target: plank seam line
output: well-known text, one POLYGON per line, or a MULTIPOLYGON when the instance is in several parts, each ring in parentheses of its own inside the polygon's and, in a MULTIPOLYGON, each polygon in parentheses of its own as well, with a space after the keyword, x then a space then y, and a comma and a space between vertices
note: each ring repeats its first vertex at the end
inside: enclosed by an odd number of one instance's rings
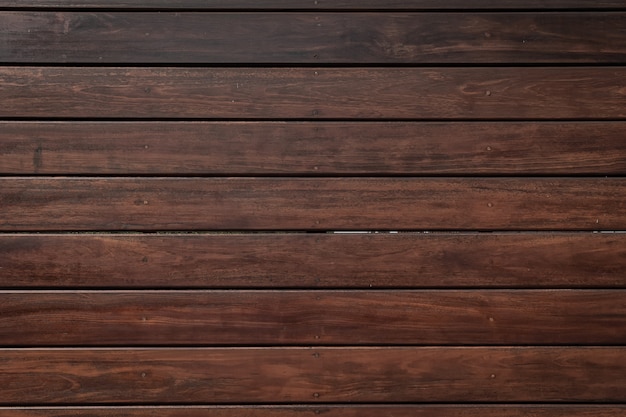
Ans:
MULTIPOLYGON (((62 406, 54 404, 41 406, 2 406, 0 409, 58 409, 62 408, 67 409, 96 409, 104 407, 100 405, 80 405, 62 406)), ((124 409, 158 409, 178 407, 185 408, 203 408, 207 406, 196 403, 183 404, 185 405, 148 405, 144 406, 130 405, 123 405, 118 407, 124 409)), ((385 407, 396 403, 368 402, 360 402, 348 404, 331 402, 328 402, 323 405, 330 406, 356 408, 375 406, 373 407, 385 407)), ((605 405, 595 402, 564 402, 557 405, 566 408, 601 408, 605 405)), ((249 405, 257 404, 261 408, 289 408, 294 407, 310 408, 310 405, 299 403, 294 403, 290 405, 282 403, 249 403, 249 405)), ((442 407, 449 408, 451 404, 439 402, 419 403, 421 402, 404 402, 403 405, 419 407, 425 406, 435 408, 442 407)), ((509 406, 513 407, 519 405, 524 407, 529 403, 519 402, 491 402, 485 405, 490 407, 509 406)), ((225 404, 212 405, 209 407, 222 408, 231 408, 238 409, 242 405, 223 403, 225 404)), ((462 408, 475 405, 469 402, 455 402, 452 406, 462 408)), ((532 408, 536 405, 546 404, 545 402, 529 404, 532 408)), ((316 403, 312 405, 317 405, 320 403, 316 403)), ((623 403, 616 403, 620 405, 623 403)))
MULTIPOLYGON (((486 287, 473 289, 468 287, 458 288, 449 287, 409 288, 367 288, 363 287, 347 288, 326 288, 314 287, 310 288, 303 287, 299 288, 237 288, 233 289, 221 288, 184 288, 166 289, 162 288, 142 289, 93 289, 79 288, 47 289, 0 289, 0 295, 9 294, 30 294, 34 295, 51 294, 69 294, 73 295, 84 294, 131 294, 135 293, 150 294, 175 293, 180 294, 219 293, 263 293, 267 294, 276 293, 284 294, 295 293, 301 294, 306 293, 334 293, 330 295, 339 295, 349 293, 353 294, 386 293, 396 293, 401 291, 405 293, 420 293, 471 292, 494 293, 509 292, 513 287, 500 288, 486 287)), ((521 287, 517 288, 520 292, 533 293, 564 293, 568 294, 592 292, 599 293, 626 293, 626 288, 600 287, 592 289, 587 287, 583 288, 568 287, 555 288, 541 288, 521 287)))
POLYGON ((535 348, 575 348, 579 349, 594 348, 626 348, 624 344, 559 344, 555 343, 547 344, 534 344, 530 345, 524 344, 438 344, 434 345, 424 344, 327 344, 321 345, 292 343, 279 345, 273 344, 197 344, 175 345, 160 344, 140 345, 69 345, 65 346, 51 345, 0 345, 1 350, 30 350, 34 349, 57 350, 63 349, 78 350, 108 349, 115 350, 144 350, 161 349, 165 350, 178 349, 265 349, 298 348, 315 350, 316 349, 345 349, 364 348, 375 349, 398 348, 430 348, 434 349, 441 348, 508 348, 512 349, 535 348))
MULTIPOLYGON (((2 178, 13 180, 18 180, 39 179, 43 176, 46 177, 48 176, 62 178, 67 178, 67 176, 35 175, 8 175, 2 178)), ((167 176, 157 175, 151 176, 151 180, 163 179, 164 181, 181 180, 189 179, 188 175, 178 175, 172 176, 167 176)), ((579 176, 573 177, 569 175, 556 175, 564 180, 572 179, 573 182, 582 179, 594 180, 598 177, 588 175, 580 177, 579 176)), ((460 175, 456 174, 451 176, 460 180, 468 180, 474 178, 479 179, 483 176, 471 175, 460 175)), ((114 175, 95 175, 89 174, 80 177, 86 180, 92 178, 97 179, 104 176, 114 179, 118 176, 114 175)), ((496 177, 498 179, 518 179, 519 175, 504 175, 496 177)), ((620 179, 626 179, 626 175, 617 175, 610 177, 602 174, 601 178, 620 179)), ((272 178, 278 180, 283 179, 291 181, 294 179, 291 176, 279 175, 272 178)), ((417 180, 425 178, 429 179, 432 177, 421 175, 417 175, 413 174, 408 178, 417 180)), ((248 174, 242 178, 253 180, 260 177, 258 175, 248 174)), ((343 175, 335 175, 326 179, 333 179, 340 180, 346 177, 343 175)), ((121 177, 120 179, 126 179, 136 177, 136 175, 130 175, 121 177)), ((372 178, 369 175, 360 175, 359 178, 365 179, 372 178)), ((541 179, 541 177, 537 178, 533 177, 533 179, 541 179)), ((550 179, 554 179, 551 175, 550 179)), ((451 179, 446 177, 446 180, 451 179)))
POLYGON ((106 173, 43 173, 27 172, 29 173, 0 172, 0 179, 6 178, 71 179, 99 178, 126 179, 132 178, 141 179, 161 178, 168 179, 180 179, 184 178, 195 179, 253 178, 277 179, 281 178, 296 179, 364 178, 391 179, 397 178, 416 179, 420 178, 427 179, 434 179, 438 178, 447 179, 457 178, 462 179, 472 178, 479 179, 513 178, 520 179, 556 178, 619 179, 626 179, 626 173, 579 172, 569 173, 509 173, 486 173, 474 172, 468 169, 466 173, 461 174, 457 173, 378 173, 374 172, 354 173, 331 172, 325 173, 291 173, 235 172, 213 173, 186 173, 182 175, 178 173, 130 173, 126 174, 106 173))
POLYGON ((580 407, 588 404, 598 408, 610 406, 626 407, 626 401, 596 401, 592 403, 565 401, 548 401, 504 402, 486 401, 466 402, 460 403, 452 400, 448 402, 413 402, 402 401, 392 402, 387 401, 375 402, 354 402, 350 401, 342 402, 313 402, 309 401, 295 402, 218 402, 211 403, 193 402, 189 403, 171 402, 110 402, 92 403, 86 402, 81 404, 71 403, 34 403, 17 406, 7 403, 0 403, 0 410, 25 409, 73 409, 93 409, 113 407, 118 408, 148 408, 155 407, 166 408, 175 407, 179 408, 198 407, 209 407, 213 408, 228 407, 236 408, 257 406, 270 407, 290 407, 299 406, 308 408, 329 406, 350 407, 356 406, 361 407, 378 406, 382 407, 399 406, 436 406, 447 407, 452 406, 469 407, 478 405, 483 406, 555 406, 580 407))
POLYGON ((580 233, 603 234, 621 234, 626 233, 624 229, 542 229, 491 229, 487 228, 481 229, 464 228, 460 229, 437 228, 429 229, 409 229, 397 228, 391 232, 384 229, 370 229, 356 233, 351 233, 354 229, 226 229, 144 229, 67 229, 27 228, 29 229, 0 230, 0 235, 17 234, 15 235, 47 233, 45 234, 90 235, 100 234, 113 235, 133 234, 150 235, 191 234, 208 234, 223 235, 252 234, 256 235, 267 234, 330 234, 334 235, 343 234, 380 234, 384 235, 407 234, 432 235, 441 234, 475 234, 522 233, 551 234, 580 233))
POLYGON ((453 349, 470 351, 487 350, 561 350, 568 348, 582 350, 595 350, 626 349, 626 345, 576 345, 572 344, 562 345, 539 345, 535 344, 523 345, 504 345, 500 346, 478 345, 411 345, 401 346, 379 345, 363 346, 354 344, 342 346, 320 345, 305 344, 301 346, 287 346, 283 345, 267 346, 252 345, 248 346, 227 345, 221 346, 205 346, 201 347, 193 346, 179 346, 155 347, 145 346, 137 347, 133 346, 129 347, 120 346, 112 347, 87 346, 75 347, 27 347, 23 348, 5 347, 0 347, 0 353, 10 351, 20 351, 24 352, 47 351, 55 352, 64 351, 149 351, 157 352, 162 351, 213 351, 230 349, 243 351, 248 350, 264 350, 269 351, 278 349, 294 351, 306 351, 316 349, 329 350, 345 350, 349 349, 358 350, 405 350, 409 349, 422 350, 433 350, 439 348, 453 349))
POLYGON ((174 287, 136 286, 129 287, 119 286, 40 286, 26 287, 22 286, 8 287, 4 286, 0 287, 0 292, 8 292, 12 291, 20 293, 62 291, 71 291, 75 292, 88 291, 98 292, 117 291, 129 293, 151 291, 157 292, 196 291, 223 291, 234 292, 257 291, 274 291, 278 292, 293 291, 305 291, 309 292, 320 291, 367 291, 371 292, 400 291, 447 291, 451 292, 460 291, 558 291, 618 291, 626 289, 626 283, 613 286, 574 285, 526 286, 482 285, 461 286, 457 285, 445 287, 441 286, 379 286, 375 287, 363 286, 346 287, 340 286, 323 286, 313 287, 275 286, 223 287, 183 286, 174 287))
POLYGON ((65 68, 69 69, 88 68, 121 68, 125 69, 140 68, 155 68, 184 69, 188 68, 211 69, 284 69, 290 68, 301 69, 315 68, 326 69, 390 69, 394 68, 405 69, 440 68, 444 69, 455 68, 549 68, 587 68, 591 69, 625 67, 626 62, 556 62, 552 63, 514 62, 473 63, 469 62, 449 63, 378 63, 374 62, 366 63, 343 63, 323 62, 301 63, 295 62, 291 63, 219 62, 194 63, 177 61, 173 62, 138 62, 116 61, 103 63, 95 62, 33 62, 7 61, 0 63, 0 67, 21 68, 65 68))
POLYGON ((236 122, 263 123, 282 122, 289 123, 308 122, 312 123, 321 122, 329 122, 343 123, 347 122, 364 123, 382 123, 393 122, 416 123, 495 123, 520 122, 545 123, 596 123, 625 122, 626 116, 617 118, 613 117, 609 118, 545 118, 541 119, 533 118, 452 118, 448 117, 436 118, 431 117, 425 118, 323 118, 232 118, 216 117, 212 118, 202 117, 84 117, 48 117, 30 116, 4 117, 0 116, 0 122, 111 122, 141 122, 145 123, 154 122, 176 122, 180 123, 187 122, 236 122))
POLYGON ((531 8, 429 8, 422 7, 404 8, 373 7, 367 8, 331 8, 327 7, 313 8, 258 8, 248 7, 234 8, 164 7, 134 7, 56 6, 8 6, 0 7, 0 12, 6 11, 25 12, 92 12, 113 13, 117 12, 138 13, 170 12, 185 13, 305 13, 339 13, 343 14, 358 13, 431 13, 443 14, 450 13, 488 13, 492 14, 509 13, 534 13, 541 14, 564 13, 581 13, 602 12, 609 13, 626 11, 626 7, 551 7, 547 5, 542 8, 535 7, 531 8))
POLYGON ((561 122, 572 122, 587 123, 596 122, 600 123, 607 122, 626 122, 626 117, 598 118, 594 117, 590 118, 472 118, 433 117, 423 118, 352 118, 348 117, 336 118, 239 118, 209 117, 86 117, 48 117, 30 116, 4 117, 0 116, 0 122, 117 122, 247 122, 251 123, 294 122, 331 122, 380 123, 391 122, 440 123, 445 122, 472 123, 489 123, 526 122, 540 123, 561 122))
MULTIPOLYGON (((205 229, 173 230, 162 229, 158 230, 126 229, 78 229, 74 230, 60 229, 32 229, 18 230, 0 230, 0 236, 7 235, 33 235, 37 234, 66 235, 96 235, 119 236, 127 234, 144 235, 167 235, 186 234, 191 235, 195 234, 234 235, 249 234, 253 235, 276 234, 324 234, 329 235, 350 234, 352 233, 341 233, 349 230, 291 229, 246 229, 242 230, 220 229, 203 230, 205 229)), ((489 234, 512 233, 560 234, 573 233, 606 234, 625 234, 625 230, 583 229, 456 229, 442 229, 417 230, 411 229, 396 229, 397 233, 387 233, 383 230, 373 229, 366 233, 354 233, 359 234, 401 235, 410 234, 420 235, 455 234, 489 234)))

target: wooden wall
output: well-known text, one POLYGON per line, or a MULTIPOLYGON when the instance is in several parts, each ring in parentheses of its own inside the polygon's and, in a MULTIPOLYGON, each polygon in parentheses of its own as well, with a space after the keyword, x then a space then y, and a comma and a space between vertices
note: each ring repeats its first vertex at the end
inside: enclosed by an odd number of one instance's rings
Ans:
POLYGON ((4 417, 253 417, 318 415, 333 417, 616 417, 626 415, 626 231, 626 4, 623 0, 75 0, 0 0, 0 415, 4 417))

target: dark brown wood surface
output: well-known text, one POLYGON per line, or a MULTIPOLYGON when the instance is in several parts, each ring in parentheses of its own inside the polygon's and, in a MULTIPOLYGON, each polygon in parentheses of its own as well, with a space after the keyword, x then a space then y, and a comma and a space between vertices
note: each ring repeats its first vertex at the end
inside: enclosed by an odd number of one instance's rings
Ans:
POLYGON ((127 175, 131 174, 172 175, 429 175, 447 174, 468 175, 522 175, 553 174, 626 175, 626 122, 453 122, 449 123, 435 122, 201 122, 0 122, 0 174, 38 175, 91 174, 127 175))
POLYGON ((626 13, 412 13, 185 13, 19 12, 0 13, 0 26, 4 31, 4 39, 0 47, 0 61, 27 63, 252 63, 385 63, 560 63, 624 63, 626 59, 626 13))
POLYGON ((540 347, 514 348, 423 347, 419 348, 283 348, 137 349, 1 349, 3 371, 0 375, 0 405, 16 405, 26 402, 34 404, 190 404, 246 403, 403 402, 620 402, 626 395, 626 349, 618 347, 575 348, 540 347))
POLYGON ((0 67, 0 102, 0 118, 146 118, 345 119, 623 119, 626 115, 626 67, 570 67, 408 68, 188 68, 14 67, 0 67))
POLYGON ((460 233, 342 234, 272 234, 88 234, 6 234, 0 235, 0 288, 204 288, 442 288, 454 287, 546 288, 626 288, 626 234, 576 233, 539 234, 535 233, 494 233, 464 234, 460 233))
POLYGON ((381 0, 105 0, 1 0, 0 7, 10 7, 47 8, 51 7, 68 8, 84 8, 107 9, 116 8, 147 9, 190 9, 195 10, 252 9, 256 10, 260 9, 331 10, 392 10, 397 9, 404 10, 475 9, 540 9, 544 10, 561 9, 624 9, 624 4, 622 0, 552 0, 548 2, 540 0, 381 0))
POLYGON ((126 291, 0 292, 0 346, 133 346, 168 345, 174 346, 273 345, 429 345, 615 345, 626 344, 626 292, 617 290, 520 290, 514 291, 479 290, 406 291, 194 291, 126 291))
POLYGON ((3 207, 0 229, 4 231, 85 230, 396 230, 525 230, 618 230, 626 228, 626 181, 622 178, 544 178, 530 179, 508 178, 176 178, 63 178, 6 177, 0 180, 0 203, 3 207))
POLYGON ((5 417, 182 417, 290 417, 323 415, 329 417, 378 417, 382 415, 400 417, 622 417, 626 411, 626 407, 618 405, 551 405, 547 406, 527 405, 400 405, 310 405, 264 406, 158 406, 146 407, 129 406, 107 407, 65 407, 61 408, 39 407, 0 408, 1 415, 5 417))
POLYGON ((616 417, 626 414, 626 65, 626 2, 622 0, 39 0, 0 0, 0 349, 0 417, 215 417, 320 415, 354 417, 616 417))

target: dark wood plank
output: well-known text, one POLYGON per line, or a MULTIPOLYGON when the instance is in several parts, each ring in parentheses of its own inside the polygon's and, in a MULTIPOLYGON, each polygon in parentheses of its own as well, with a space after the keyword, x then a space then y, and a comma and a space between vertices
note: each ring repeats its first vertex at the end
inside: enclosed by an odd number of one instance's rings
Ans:
POLYGON ((5 177, 0 179, 0 203, 3 208, 0 229, 4 231, 113 230, 378 230, 626 230, 626 181, 622 178, 293 178, 65 178, 5 177))
POLYGON ((3 87, 0 91, 0 117, 87 118, 213 118, 287 119, 291 118, 426 119, 481 119, 616 119, 626 117, 626 89, 623 82, 626 77, 626 67, 567 68, 254 68, 120 68, 0 67, 0 77, 3 87))
POLYGON ((57 349, 2 349, 3 371, 0 375, 0 405, 54 404, 182 404, 332 402, 525 402, 623 402, 626 397, 626 348, 461 348, 434 347, 430 348, 252 348, 170 349, 57 349))
POLYGON ((521 122, 421 123, 349 122, 15 122, 0 122, 0 174, 115 174, 165 174, 257 175, 263 174, 338 175, 346 174, 391 175, 458 174, 462 175, 561 174, 626 175, 626 123, 620 122, 521 122))
POLYGON ((577 13, 400 13, 184 13, 12 12, 5 12, 0 15, 0 26, 4 31, 4 39, 0 47, 0 61, 24 63, 257 63, 402 63, 407 64, 432 63, 624 63, 626 59, 626 14, 593 12, 577 13))
POLYGON ((396 288, 469 287, 582 288, 589 287, 626 288, 626 234, 559 233, 555 234, 438 234, 277 234, 218 234, 118 235, 92 234, 86 235, 0 234, 0 288, 7 288, 232 288, 396 288))
POLYGON ((185 9, 202 10, 245 9, 340 10, 391 10, 398 9, 402 10, 461 9, 544 9, 548 10, 561 9, 607 9, 624 8, 623 0, 551 0, 547 2, 540 0, 448 0, 444 2, 438 0, 174 0, 71 0, 4 0, 0 3, 1 7, 11 7, 46 8, 50 7, 73 8, 93 8, 100 9, 121 8, 144 9, 185 9))
POLYGON ((125 406, 111 407, 69 407, 57 408, 45 407, 31 408, 27 407, 11 408, 0 408, 1 415, 6 417, 165 417, 292 417, 324 414, 328 417, 377 417, 381 415, 399 417, 622 417, 626 411, 626 406, 617 405, 468 405, 309 405, 271 406, 252 405, 248 406, 164 406, 142 407, 125 406))
POLYGON ((389 291, 132 291, 0 292, 0 346, 148 346, 152 345, 195 346, 252 345, 258 346, 287 345, 534 345, 615 345, 626 344, 626 293, 622 290, 535 290, 497 291, 491 290, 389 291))

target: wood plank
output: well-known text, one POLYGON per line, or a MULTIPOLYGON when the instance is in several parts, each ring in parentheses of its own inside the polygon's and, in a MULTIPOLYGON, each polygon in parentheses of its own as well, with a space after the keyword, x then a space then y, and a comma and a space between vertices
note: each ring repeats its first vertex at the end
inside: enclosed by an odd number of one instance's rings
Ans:
POLYGON ((103 407, 65 407, 61 408, 45 407, 33 407, 0 408, 1 415, 5 417, 118 417, 122 416, 135 417, 238 417, 244 415, 250 417, 292 417, 323 414, 328 417, 377 417, 381 415, 399 417, 622 417, 626 411, 626 406, 618 405, 400 405, 303 405, 273 406, 251 405, 249 406, 162 406, 135 407, 131 406, 103 407))
POLYGON ((626 117, 626 67, 475 68, 194 68, 0 67, 1 101, 0 117, 83 118, 175 118, 324 119, 328 118, 389 119, 619 119, 626 117))
POLYGON ((3 371, 0 375, 0 405, 91 404, 207 404, 234 403, 415 402, 573 402, 623 402, 626 397, 626 348, 531 347, 523 348, 493 348, 424 347, 420 348, 248 348, 156 349, 1 349, 3 371))
POLYGON ((281 234, 170 234, 166 235, 108 234, 71 235, 35 234, 0 234, 0 288, 220 288, 447 288, 451 287, 552 288, 584 288, 589 287, 626 288, 626 234, 559 233, 555 234, 520 233, 440 234, 281 234))
POLYGON ((311 178, 72 178, 5 177, 0 179, 0 200, 3 210, 0 226, 1 231, 33 231, 84 230, 89 231, 136 230, 357 230, 626 230, 626 181, 622 178, 311 178))
POLYGON ((474 175, 561 174, 626 175, 626 122, 507 122, 390 123, 384 122, 45 122, 0 122, 0 174, 37 174, 60 175, 84 174, 217 175, 264 175, 268 174, 331 175, 353 174, 366 175, 420 175, 443 174, 474 175))
POLYGON ((15 8, 25 7, 32 8, 47 8, 51 7, 109 9, 114 8, 155 9, 232 10, 242 9, 315 10, 391 10, 398 9, 402 10, 491 9, 505 10, 510 9, 543 9, 547 10, 562 9, 624 9, 624 4, 622 0, 551 0, 547 2, 540 0, 448 0, 444 2, 438 0, 261 0, 107 0, 2 0, 0 6, 15 8))
POLYGON ((312 63, 445 64, 465 63, 624 63, 626 56, 626 14, 617 12, 553 13, 423 13, 218 13, 132 12, 128 13, 68 12, 30 12, 5 12, 0 15, 0 25, 4 30, 4 39, 0 47, 0 61, 7 63, 198 63, 202 64, 241 63, 291 64, 312 63))
POLYGON ((252 345, 258 346, 285 345, 446 345, 626 345, 626 293, 622 290, 519 290, 511 291, 479 290, 407 291, 197 291, 20 291, 0 292, 0 346, 148 346, 152 345, 193 346, 252 345))

